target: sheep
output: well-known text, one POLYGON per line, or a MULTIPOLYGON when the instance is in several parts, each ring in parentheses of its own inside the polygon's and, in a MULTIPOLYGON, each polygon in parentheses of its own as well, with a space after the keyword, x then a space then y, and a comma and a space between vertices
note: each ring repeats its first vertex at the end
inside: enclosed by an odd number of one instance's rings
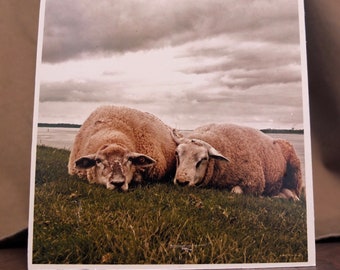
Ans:
POLYGON ((81 177, 86 177, 89 182, 105 185, 107 189, 112 190, 118 188, 123 191, 127 191, 131 182, 141 182, 145 180, 152 181, 157 181, 165 179, 172 179, 175 172, 176 163, 174 153, 176 145, 171 136, 171 128, 165 124, 154 115, 126 107, 110 106, 103 106, 96 109, 85 121, 76 135, 73 147, 69 156, 68 171, 70 175, 77 175, 81 177))
POLYGON ((231 124, 209 124, 196 129, 186 137, 181 136, 176 130, 173 130, 172 136, 177 145, 176 151, 177 163, 177 168, 174 180, 174 184, 193 186, 208 186, 220 188, 226 188, 235 193, 240 193, 251 194, 257 196, 269 196, 289 199, 298 200, 301 192, 302 184, 300 161, 292 145, 287 141, 280 139, 274 139, 253 128, 240 126, 231 124))

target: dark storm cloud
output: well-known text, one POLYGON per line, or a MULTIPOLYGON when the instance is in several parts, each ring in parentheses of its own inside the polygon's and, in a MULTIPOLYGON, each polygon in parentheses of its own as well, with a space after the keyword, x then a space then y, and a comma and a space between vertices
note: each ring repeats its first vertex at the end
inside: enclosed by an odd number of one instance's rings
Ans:
POLYGON ((247 41, 250 44, 245 43, 238 46, 215 47, 194 46, 186 50, 186 54, 179 55, 178 57, 190 59, 190 63, 195 63, 195 65, 187 67, 181 71, 186 74, 193 74, 200 75, 211 74, 211 83, 217 85, 229 88, 236 88, 242 90, 261 85, 289 83, 301 81, 300 67, 300 57, 298 44, 279 44, 273 45, 272 43, 247 41))
POLYGON ((272 85, 275 87, 275 85, 280 84, 298 83, 301 81, 301 77, 299 73, 295 70, 285 69, 282 70, 273 68, 273 69, 250 71, 239 71, 234 74, 230 74, 228 80, 226 80, 222 77, 219 79, 220 85, 224 85, 230 88, 234 88, 244 90, 257 86, 272 85))
POLYGON ((181 101, 188 104, 210 104, 212 108, 220 105, 225 106, 233 106, 234 103, 239 103, 248 104, 249 108, 255 105, 255 104, 263 106, 288 106, 301 108, 302 104, 301 97, 301 87, 300 82, 290 82, 292 83, 278 84, 270 84, 266 86, 261 86, 242 91, 231 89, 222 88, 214 93, 212 93, 207 89, 198 89, 187 91, 184 97, 181 98, 181 101))
POLYGON ((121 91, 112 92, 113 85, 109 86, 104 83, 87 81, 86 83, 73 81, 64 81, 62 82, 42 83, 41 87, 40 96, 40 102, 45 102, 49 101, 56 102, 68 102, 72 101, 77 102, 77 101, 86 102, 99 102, 114 98, 118 100, 121 98, 121 91))
POLYGON ((194 73, 198 74, 209 73, 219 71, 227 71, 235 69, 245 69, 250 70, 284 66, 293 64, 300 65, 300 57, 299 46, 298 44, 286 45, 281 45, 281 46, 264 43, 259 45, 257 44, 251 47, 244 47, 240 48, 241 44, 240 42, 240 46, 211 48, 188 48, 186 54, 178 55, 178 57, 191 59, 196 62, 200 63, 202 59, 206 58, 215 59, 223 59, 219 63, 215 64, 204 65, 200 64, 182 71, 188 73, 194 73))
POLYGON ((227 33, 238 36, 240 39, 249 38, 261 40, 267 39, 272 42, 287 43, 294 43, 298 42, 296 2, 278 1, 270 1, 266 0, 248 1, 246 6, 243 1, 225 0, 202 1, 190 0, 184 1, 180 0, 144 1, 133 0, 127 1, 95 1, 85 0, 79 1, 69 0, 53 1, 46 2, 45 32, 44 37, 43 62, 60 62, 80 57, 88 56, 94 54, 121 53, 183 44, 191 41, 227 33))
POLYGON ((120 83, 91 81, 81 82, 70 80, 69 81, 42 83, 41 85, 40 98, 40 102, 100 102, 107 102, 119 104, 128 103, 136 104, 151 103, 154 101, 155 96, 136 96, 136 94, 130 92, 124 87, 120 83))

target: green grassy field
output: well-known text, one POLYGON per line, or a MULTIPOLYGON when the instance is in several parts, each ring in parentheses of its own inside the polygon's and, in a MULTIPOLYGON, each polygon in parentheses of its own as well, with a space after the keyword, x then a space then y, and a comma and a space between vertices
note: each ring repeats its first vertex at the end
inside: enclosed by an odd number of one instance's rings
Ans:
POLYGON ((69 151, 40 146, 37 151, 36 181, 34 211, 33 264, 182 264, 186 263, 199 264, 302 262, 307 261, 307 240, 306 207, 305 198, 296 203, 280 199, 262 198, 232 194, 224 190, 193 188, 183 188, 170 184, 158 183, 132 187, 127 193, 106 190, 104 186, 90 185, 84 180, 69 176, 66 171, 69 151))

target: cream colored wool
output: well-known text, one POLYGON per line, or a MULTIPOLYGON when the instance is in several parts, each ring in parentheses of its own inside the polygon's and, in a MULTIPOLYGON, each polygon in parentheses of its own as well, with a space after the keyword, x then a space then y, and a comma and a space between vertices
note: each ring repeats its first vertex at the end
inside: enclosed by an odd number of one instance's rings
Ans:
MULTIPOLYGON (((125 107, 109 106, 102 106, 95 110, 84 123, 76 136, 69 160, 68 166, 68 170, 71 175, 76 174, 82 176, 86 176, 89 182, 97 182, 96 175, 96 166, 86 170, 80 170, 75 167, 75 161, 81 157, 88 155, 97 153, 99 149, 106 145, 113 144, 121 146, 125 151, 142 153, 152 158, 156 161, 155 165, 149 168, 143 169, 143 179, 147 181, 158 181, 171 176, 174 172, 175 168, 175 161, 174 152, 176 146, 171 137, 171 129, 160 120, 151 114, 125 107)), ((134 177, 140 178, 139 173, 134 177)))
POLYGON ((198 139, 208 143, 221 153, 224 157, 228 158, 229 162, 212 158, 209 159, 209 163, 204 178, 201 183, 201 186, 211 186, 221 188, 227 188, 231 190, 236 186, 240 187, 243 193, 256 195, 275 196, 283 196, 287 189, 293 193, 291 198, 297 199, 301 192, 302 184, 300 162, 293 147, 289 142, 280 139, 276 140, 256 129, 229 124, 210 124, 196 129, 186 137, 190 139, 198 139))

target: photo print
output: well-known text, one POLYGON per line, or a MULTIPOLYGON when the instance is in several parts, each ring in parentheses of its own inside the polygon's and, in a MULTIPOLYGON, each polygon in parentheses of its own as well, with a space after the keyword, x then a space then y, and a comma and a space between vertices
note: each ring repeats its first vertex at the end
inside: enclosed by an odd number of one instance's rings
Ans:
POLYGON ((30 269, 202 269, 298 267, 315 265, 314 228, 310 134, 303 0, 100 0, 41 1, 38 42, 32 156, 28 263, 30 269))

